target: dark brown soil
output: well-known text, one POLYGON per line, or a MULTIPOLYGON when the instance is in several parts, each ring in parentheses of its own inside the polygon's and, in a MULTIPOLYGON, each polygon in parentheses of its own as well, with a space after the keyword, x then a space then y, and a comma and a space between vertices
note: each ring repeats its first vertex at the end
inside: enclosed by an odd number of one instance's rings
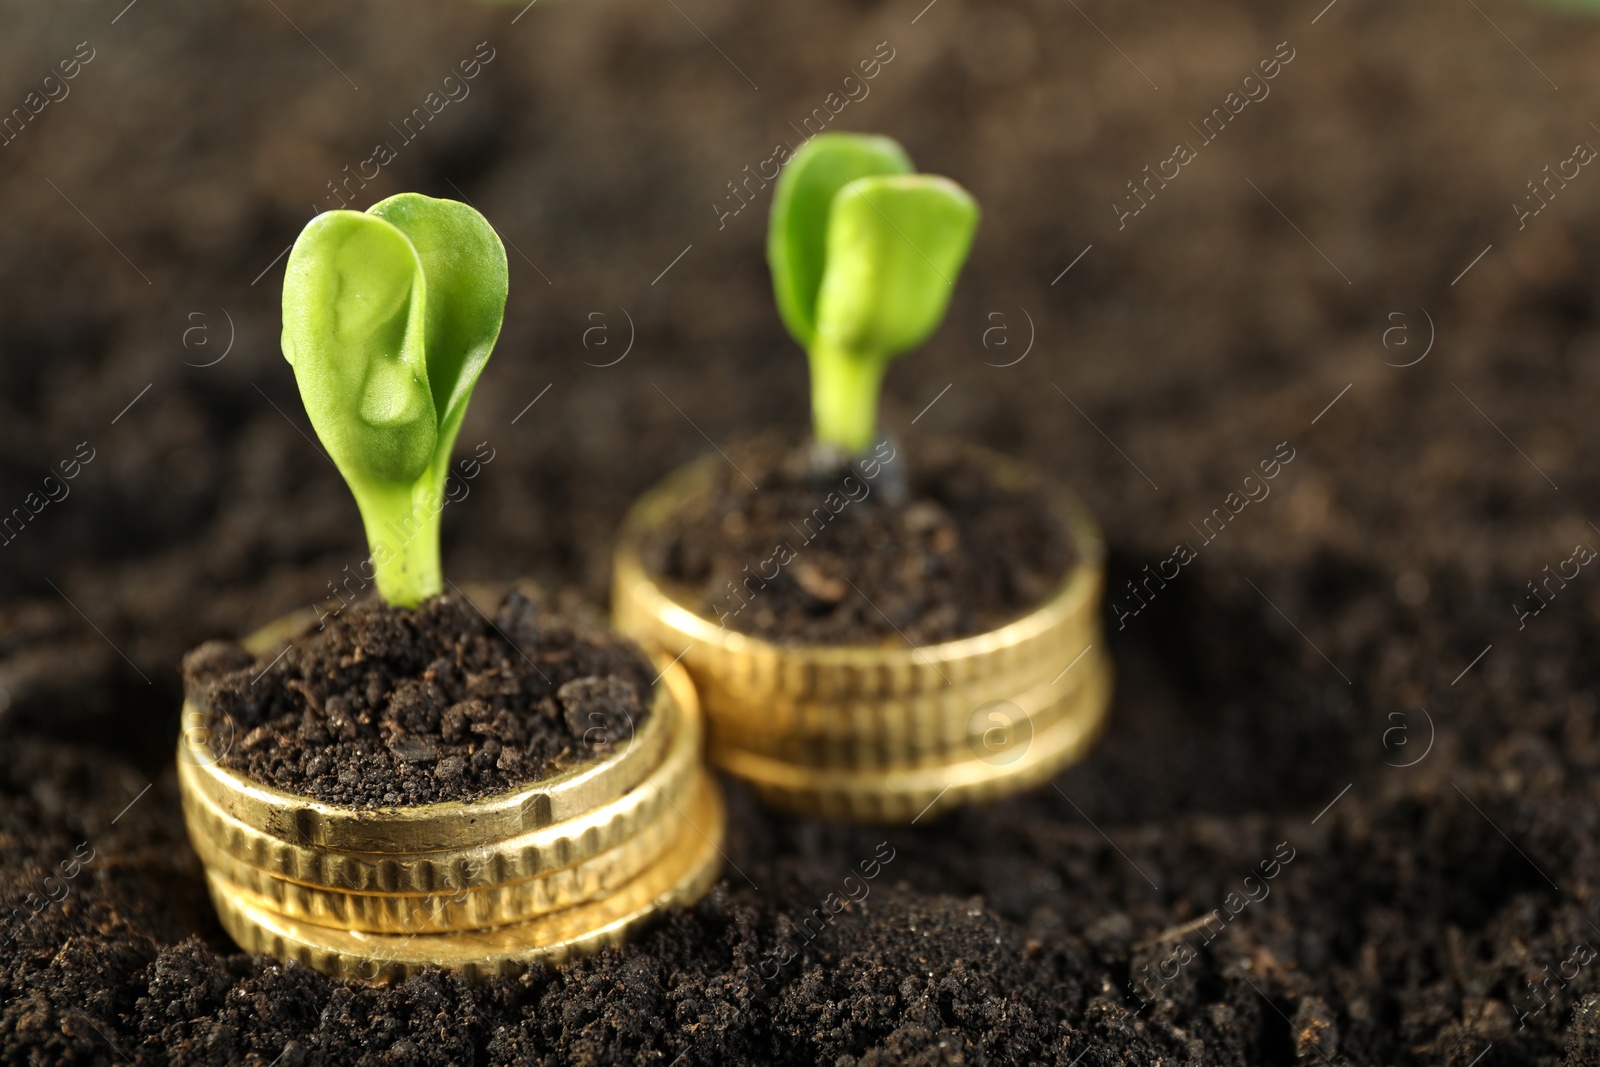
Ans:
POLYGON ((219 763, 269 785, 330 803, 367 808, 477 799, 533 782, 603 754, 631 735, 648 715, 654 672, 642 651, 602 629, 573 626, 568 620, 541 612, 520 591, 511 590, 491 619, 460 594, 445 593, 411 610, 394 609, 373 597, 324 620, 321 628, 257 659, 233 642, 211 641, 185 656, 185 698, 208 713, 206 737, 219 763))
POLYGON ((1576 142, 1600 144, 1600 22, 1515 0, 1464 3, 1040 0, 563 2, 484 7, 453 0, 156 4, 14 5, 0 34, 0 115, 87 39, 97 56, 0 154, 0 517, 10 516, 0 575, 0 905, 21 910, 0 934, 0 1063, 37 1065, 218 1064, 1076 1065, 1585 1066, 1599 1045, 1600 911, 1600 579, 1573 551, 1600 523, 1600 173, 1548 179, 1537 217, 1527 182, 1572 169, 1576 142), (888 833, 773 817, 733 791, 727 874, 705 902, 636 943, 562 970, 474 989, 437 974, 385 990, 345 984, 239 952, 217 926, 184 836, 173 774, 183 653, 315 602, 365 553, 357 509, 314 443, 278 345, 280 256, 332 179, 351 171, 484 40, 497 57, 362 191, 358 207, 403 189, 471 197, 514 246, 507 327, 466 418, 460 454, 495 456, 444 513, 445 571, 458 583, 532 575, 561 610, 599 617, 616 523, 639 493, 713 444, 806 427, 805 365, 774 312, 761 254, 767 187, 735 217, 728 182, 758 166, 878 48, 894 57, 829 126, 894 133, 921 167, 970 187, 985 215, 943 330, 889 371, 882 420, 914 456, 933 435, 969 439, 1036 465, 1084 495, 1111 545, 1109 593, 1121 603, 1186 540, 1199 554, 1106 639, 1119 682, 1107 735, 1085 762, 1027 798, 888 833), (1269 488, 1202 546, 1199 527, 1287 440, 1297 452, 1269 488), (1284 41, 1294 56, 1209 144, 1192 129, 1226 102, 1284 41), (895 851, 862 904, 807 922, 869 860, 885 839, 895 851), (1200 151, 1133 216, 1128 182, 1165 169, 1179 138, 1200 151), (1261 881, 1283 841, 1295 858, 1261 881))
POLYGON ((679 589, 696 609, 732 629, 783 643, 822 645, 929 644, 994 629, 1036 607, 1059 588, 1073 560, 1070 540, 1040 490, 1013 491, 997 485, 988 466, 956 447, 933 445, 911 455, 886 440, 854 467, 829 468, 814 461, 812 449, 770 439, 730 449, 712 487, 654 531, 644 548, 646 567, 679 589))

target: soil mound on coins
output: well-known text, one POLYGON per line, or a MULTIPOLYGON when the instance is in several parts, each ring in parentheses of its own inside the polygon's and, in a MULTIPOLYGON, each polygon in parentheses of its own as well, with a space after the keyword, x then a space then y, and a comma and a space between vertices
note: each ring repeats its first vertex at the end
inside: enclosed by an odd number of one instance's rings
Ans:
POLYGON ((491 620, 459 594, 443 594, 412 610, 398 610, 373 599, 326 620, 324 629, 257 658, 232 642, 211 641, 185 656, 183 667, 187 700, 211 713, 208 740, 222 764, 272 786, 330 803, 370 807, 473 800, 536 781, 604 753, 631 735, 648 713, 653 671, 640 649, 608 632, 542 612, 514 589, 491 620))
POLYGON ((942 442, 914 450, 884 442, 852 467, 817 470, 810 450, 765 439, 730 451, 731 462, 717 469, 713 485, 652 534, 645 547, 645 565, 654 573, 693 592, 697 610, 735 630, 777 642, 832 645, 926 644, 957 639, 999 627, 1043 603, 1058 589, 1073 561, 1072 545, 1041 490, 1004 488, 972 453, 942 442))

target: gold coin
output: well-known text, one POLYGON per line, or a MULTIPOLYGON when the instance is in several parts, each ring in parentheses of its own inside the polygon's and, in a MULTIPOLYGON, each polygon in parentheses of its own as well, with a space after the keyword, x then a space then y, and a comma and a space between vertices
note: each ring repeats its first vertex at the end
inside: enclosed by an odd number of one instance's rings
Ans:
POLYGON ((227 814, 190 781, 197 769, 182 759, 178 765, 180 792, 191 839, 203 839, 220 852, 278 878, 315 888, 360 893, 438 893, 496 886, 528 879, 577 865, 609 850, 672 813, 672 806, 686 803, 698 775, 703 735, 691 688, 678 673, 673 679, 681 694, 650 717, 672 741, 665 757, 637 787, 587 812, 554 825, 487 844, 427 851, 356 851, 295 844, 251 826, 227 814))
POLYGON ((325 803, 260 784, 215 762, 202 711, 186 703, 184 710, 184 734, 179 743, 179 763, 191 769, 186 781, 225 813, 246 826, 294 844, 362 852, 419 852, 467 848, 494 843, 578 817, 636 787, 659 763, 671 737, 672 705, 694 700, 692 682, 676 667, 668 667, 655 691, 652 712, 634 734, 605 755, 552 778, 481 800, 371 809, 325 803))
POLYGON ((988 450, 973 449, 990 467, 999 485, 1042 488, 1053 511, 1072 541, 1076 562, 1056 594, 1040 607, 997 630, 918 648, 780 645, 728 629, 701 614, 646 571, 641 553, 646 534, 707 490, 715 474, 717 457, 708 456, 676 472, 632 507, 620 529, 614 562, 613 615, 618 629, 651 647, 675 655, 687 647, 682 659, 701 690, 756 705, 767 715, 771 701, 875 699, 931 694, 1000 677, 1025 679, 1017 688, 1024 688, 1059 658, 1063 647, 1083 648, 1086 635, 1097 630, 1105 552, 1100 533, 1084 507, 1064 488, 1031 474, 1014 462, 988 450))
POLYGON ((258 898, 261 904, 280 915, 315 925, 355 931, 396 934, 455 932, 509 925, 604 897, 620 888, 659 860, 680 837, 684 815, 703 824, 711 817, 705 784, 697 779, 681 813, 663 806, 664 817, 648 823, 618 845, 573 866, 507 884, 439 893, 353 893, 307 886, 280 878, 228 855, 203 835, 191 837, 206 869, 258 898))
POLYGON ((817 708, 812 728, 781 732, 769 722, 758 723, 749 716, 722 719, 711 724, 716 748, 735 748, 788 761, 826 767, 867 769, 942 764, 967 756, 974 743, 973 733, 990 728, 982 709, 1004 705, 1007 717, 1024 721, 1028 731, 1041 732, 1074 708, 1091 672, 1078 665, 1087 661, 1093 646, 1087 646, 1059 665, 1052 675, 1019 692, 1004 678, 996 679, 985 691, 954 696, 939 695, 937 700, 886 699, 876 702, 856 700, 838 706, 817 708))
POLYGON ((710 757, 717 765, 751 785, 765 804, 809 816, 887 823, 917 821, 961 804, 986 801, 1041 785, 1085 753, 1103 728, 1111 694, 1112 674, 1107 657, 1091 654, 1075 669, 1084 671, 1087 683, 1070 712, 1008 752, 968 756, 940 765, 858 770, 789 762, 735 748, 719 748, 714 739, 710 757))
POLYGON ((1105 713, 1110 683, 1099 614, 1103 591, 1105 548, 1092 518, 1071 493, 994 453, 974 448, 1001 485, 1040 488, 1072 540, 1076 562, 1053 597, 1034 611, 994 631, 920 648, 780 645, 727 629, 694 611, 690 595, 674 591, 646 571, 641 549, 649 532, 706 491, 716 476, 716 457, 708 457, 676 472, 634 505, 623 526, 614 560, 613 614, 618 629, 652 648, 679 655, 698 687, 715 764, 751 782, 764 798, 790 810, 880 820, 911 819, 948 785, 942 805, 1026 788, 1084 753, 1105 713), (1037 750, 1011 760, 1014 745, 1003 743, 997 760, 991 740, 1021 732, 1037 750))
POLYGON ((474 982, 519 973, 536 960, 556 963, 620 942, 666 910, 692 904, 712 885, 719 869, 724 813, 714 784, 703 780, 709 815, 696 826, 683 819, 678 840, 659 861, 609 896, 524 922, 480 931, 404 935, 355 932, 317 926, 277 914, 257 896, 208 870, 208 885, 222 925, 241 948, 299 962, 337 978, 395 981, 432 965, 458 971, 474 982))

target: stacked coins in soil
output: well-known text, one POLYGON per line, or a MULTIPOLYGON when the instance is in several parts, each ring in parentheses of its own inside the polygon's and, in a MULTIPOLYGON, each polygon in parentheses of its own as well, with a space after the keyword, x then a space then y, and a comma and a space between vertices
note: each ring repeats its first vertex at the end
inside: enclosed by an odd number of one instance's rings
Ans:
POLYGON ((557 962, 620 941, 666 909, 694 902, 718 874, 724 814, 715 784, 703 770, 700 717, 693 688, 681 667, 668 666, 655 690, 652 713, 604 756, 555 777, 483 800, 368 810, 321 803, 262 785, 218 765, 215 750, 227 744, 199 708, 186 705, 178 765, 186 823, 224 929, 245 949, 301 962, 336 977, 394 981, 429 965, 459 970, 472 980, 516 973, 536 961, 557 962))
POLYGON ((768 805, 804 814, 882 822, 915 821, 956 804, 987 800, 1042 784, 1083 754, 1099 733, 1111 695, 1111 672, 1099 629, 1105 547, 1091 518, 1070 494, 997 455, 977 449, 1001 487, 1031 486, 1044 493, 1073 546, 1075 564, 1053 596, 1022 618, 983 634, 921 647, 838 647, 778 644, 733 631, 694 610, 688 594, 673 594, 644 564, 642 547, 649 532, 708 488, 720 457, 710 456, 677 472, 635 504, 624 525, 614 563, 613 611, 616 628, 648 647, 681 657, 696 685, 707 722, 711 762, 751 785, 768 805))

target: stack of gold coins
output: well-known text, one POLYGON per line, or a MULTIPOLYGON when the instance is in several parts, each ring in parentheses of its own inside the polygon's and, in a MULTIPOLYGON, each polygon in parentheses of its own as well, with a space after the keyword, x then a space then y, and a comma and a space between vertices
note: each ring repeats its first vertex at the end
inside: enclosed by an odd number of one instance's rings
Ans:
POLYGON ((718 874, 724 815, 716 785, 703 770, 700 717, 693 686, 680 666, 666 666, 650 713, 636 731, 601 757, 558 776, 482 800, 369 810, 325 804, 256 783, 219 765, 216 751, 224 746, 200 708, 186 705, 177 765, 188 833, 206 871, 210 893, 224 928, 244 949, 296 960, 334 977, 394 981, 429 965, 459 970, 472 980, 516 973, 536 961, 555 962, 620 941, 664 910, 698 900, 718 874))
POLYGON ((1092 519, 1071 494, 1001 457, 977 449, 1000 486, 1042 488, 1076 552, 1073 568, 1050 600, 1023 617, 993 631, 929 646, 842 647, 777 644, 731 630, 695 610, 691 593, 670 588, 644 566, 643 545, 650 532, 708 490, 721 457, 710 456, 679 471, 637 503, 624 524, 614 562, 613 613, 618 630, 648 646, 680 658, 694 680, 708 721, 710 760, 750 785, 770 805, 803 814, 881 822, 905 822, 955 805, 994 798, 1042 784, 1085 752, 1101 729, 1111 694, 1111 668, 1103 646, 1099 615, 1105 548, 1092 519))

